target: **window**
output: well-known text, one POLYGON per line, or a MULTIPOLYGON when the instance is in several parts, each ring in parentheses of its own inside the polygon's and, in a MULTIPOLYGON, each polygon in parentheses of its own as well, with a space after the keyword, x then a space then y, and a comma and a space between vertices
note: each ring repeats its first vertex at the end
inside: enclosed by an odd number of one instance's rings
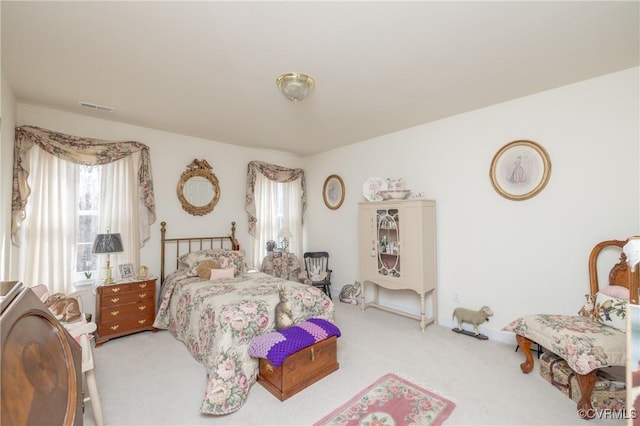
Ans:
POLYGON ((84 278, 84 271, 100 271, 104 259, 95 258, 91 252, 93 239, 98 232, 104 232, 108 227, 122 236, 123 250, 111 256, 110 260, 116 265, 123 263, 139 264, 140 248, 149 237, 149 227, 155 220, 155 205, 149 148, 138 142, 111 142, 97 139, 81 138, 32 126, 16 127, 15 149, 19 154, 15 161, 16 183, 13 188, 12 209, 12 240, 19 248, 18 279, 29 285, 40 283, 46 284, 51 293, 74 291, 74 282, 84 278))
POLYGON ((302 220, 306 203, 304 173, 303 169, 292 169, 268 163, 257 161, 252 161, 248 164, 247 177, 247 188, 245 209, 248 215, 249 233, 252 237, 251 246, 253 265, 259 269, 266 250, 266 243, 271 240, 275 240, 278 234, 283 228, 287 228, 292 236, 289 241, 289 252, 300 254, 302 249, 302 220))
POLYGON ((273 240, 279 243, 278 234, 283 228, 288 228, 294 237, 289 241, 289 251, 299 255, 302 248, 302 192, 300 179, 290 182, 276 182, 259 173, 256 177, 255 195, 256 205, 256 233, 253 250, 255 265, 259 268, 261 262, 266 253, 266 241, 273 240))
POLYGON ((92 252, 92 248, 95 237, 100 231, 99 227, 100 223, 100 204, 101 172, 101 166, 92 166, 80 165, 78 172, 79 176, 78 183, 78 227, 76 237, 76 279, 79 280, 98 277, 99 264, 97 257, 92 252))

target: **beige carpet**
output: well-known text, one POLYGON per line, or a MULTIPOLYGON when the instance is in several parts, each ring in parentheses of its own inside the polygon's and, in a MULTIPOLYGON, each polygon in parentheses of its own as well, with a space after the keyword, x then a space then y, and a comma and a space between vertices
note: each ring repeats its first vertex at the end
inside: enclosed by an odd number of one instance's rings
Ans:
MULTIPOLYGON (((515 347, 492 341, 483 341, 455 333, 448 328, 431 325, 422 334, 416 321, 370 308, 363 315, 358 307, 336 302, 336 319, 343 335, 338 340, 338 358, 340 369, 288 400, 281 402, 259 385, 254 384, 246 403, 238 412, 222 417, 203 415, 198 411, 204 392, 205 370, 169 332, 145 332, 113 340, 94 350, 96 362, 96 373, 106 425, 310 425, 350 399, 358 392, 386 373, 396 373, 455 402, 457 407, 446 421, 445 425, 625 425, 625 420, 592 420, 587 423, 576 416, 575 404, 539 376, 537 363, 533 373, 524 376, 518 367, 524 358, 520 352, 514 352, 515 347)), ((84 415, 85 425, 94 425, 90 405, 84 415)))

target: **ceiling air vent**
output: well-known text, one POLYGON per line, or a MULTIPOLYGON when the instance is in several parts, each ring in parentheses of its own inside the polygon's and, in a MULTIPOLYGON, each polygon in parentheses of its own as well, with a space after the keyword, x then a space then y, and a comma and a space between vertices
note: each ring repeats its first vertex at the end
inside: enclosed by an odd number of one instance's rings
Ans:
POLYGON ((79 101, 78 103, 81 107, 91 109, 98 111, 108 112, 112 112, 116 109, 112 107, 99 105, 87 102, 79 101))

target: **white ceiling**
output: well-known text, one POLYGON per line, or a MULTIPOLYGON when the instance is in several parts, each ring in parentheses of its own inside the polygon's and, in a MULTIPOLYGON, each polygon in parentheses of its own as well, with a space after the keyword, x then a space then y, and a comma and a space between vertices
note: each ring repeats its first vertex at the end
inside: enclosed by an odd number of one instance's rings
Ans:
POLYGON ((341 2, 335 1, 301 2, 96 2, 15 2, 1 1, 2 68, 19 101, 232 144, 276 150, 306 156, 478 108, 639 65, 639 1, 439 2, 341 2), (304 72, 314 77, 318 85, 309 98, 294 105, 278 92, 274 79, 284 72, 304 72), (114 107, 116 112, 106 113, 79 108, 78 100, 114 107))

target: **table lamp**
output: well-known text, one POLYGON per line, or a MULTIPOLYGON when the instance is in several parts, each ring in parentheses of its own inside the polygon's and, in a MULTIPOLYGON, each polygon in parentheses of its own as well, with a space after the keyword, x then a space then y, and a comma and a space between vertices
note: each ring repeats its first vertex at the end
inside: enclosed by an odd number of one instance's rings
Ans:
POLYGON ((104 282, 104 284, 111 284, 114 282, 112 275, 110 261, 110 253, 116 253, 123 252, 123 246, 120 234, 118 233, 110 233, 109 227, 107 229, 107 233, 97 235, 93 245, 92 253, 99 254, 107 254, 106 272, 104 282))
POLYGON ((286 227, 281 229, 278 235, 278 236, 282 241, 282 247, 285 253, 288 253, 289 241, 289 240, 293 238, 293 235, 290 230, 286 227))

